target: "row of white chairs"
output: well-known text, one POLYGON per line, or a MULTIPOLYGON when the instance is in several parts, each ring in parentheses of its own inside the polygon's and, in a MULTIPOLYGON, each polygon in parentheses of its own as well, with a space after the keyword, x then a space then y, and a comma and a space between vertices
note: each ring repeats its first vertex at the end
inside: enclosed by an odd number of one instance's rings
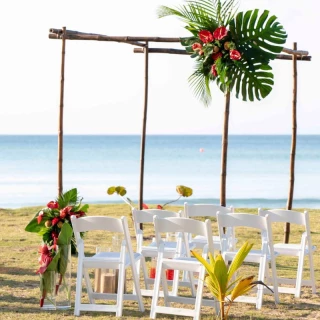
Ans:
MULTIPOLYGON (((198 279, 204 279, 205 269, 195 258, 190 257, 190 249, 198 248, 203 250, 202 254, 205 259, 209 252, 221 251, 226 263, 232 260, 237 250, 236 246, 237 242, 235 229, 239 227, 255 228, 261 233, 261 245, 258 250, 252 250, 244 261, 257 263, 259 267, 258 280, 268 283, 273 289, 275 303, 279 301, 278 293, 292 293, 299 298, 302 285, 310 285, 314 294, 316 290, 312 253, 316 248, 312 245, 310 231, 308 212, 303 213, 290 210, 259 210, 258 215, 251 214, 235 213, 232 207, 228 208, 207 204, 189 204, 185 203, 184 210, 178 213, 164 210, 153 209, 149 210, 132 210, 137 243, 137 251, 133 251, 126 217, 119 219, 108 217, 91 217, 73 218, 72 223, 76 238, 78 249, 78 262, 75 305, 75 316, 80 315, 80 311, 102 311, 115 312, 118 317, 122 315, 123 300, 137 300, 140 311, 144 311, 142 296, 152 296, 150 317, 154 319, 158 313, 163 313, 190 316, 194 319, 200 319, 200 311, 201 305, 212 305, 218 313, 219 306, 214 299, 207 300, 202 298, 203 288, 203 281, 197 281, 194 277, 195 273, 199 274, 198 279), (103 230, 122 233, 124 238, 120 252, 109 252, 99 253, 91 257, 85 256, 84 241, 79 234, 89 230, 103 230), (91 268, 102 268, 119 269, 119 279, 117 294, 96 293, 92 288, 88 270, 91 268), (300 244, 273 244, 272 223, 278 221, 301 225, 305 228, 300 244), (282 279, 277 276, 276 259, 278 255, 291 255, 298 256, 298 269, 296 279, 282 279), (134 283, 132 295, 124 293, 125 268, 132 268, 132 278, 134 283), (154 223, 155 237, 145 245, 142 224, 154 223), (157 257, 156 277, 152 279, 148 276, 146 260, 157 257), (194 217, 216 217, 219 235, 212 235, 212 221, 208 219, 205 221, 195 220, 194 217), (309 258, 310 280, 302 279, 305 256, 309 258), (178 290, 182 285, 191 288, 191 297, 179 297, 178 290), (88 291, 89 303, 81 303, 83 277, 88 291), (175 308, 170 303, 175 302, 193 304, 193 309, 175 308), (117 300, 116 305, 108 305, 95 303, 96 299, 117 300), (163 233, 174 233, 178 236, 176 241, 166 241, 163 233), (175 270, 173 280, 167 281, 165 272, 166 268, 175 270), (140 289, 140 270, 141 268, 146 289, 140 289), (159 297, 164 297, 165 306, 158 305, 159 297), (290 284, 294 282, 294 287, 280 286, 281 283, 290 284), (184 272, 183 277, 179 277, 179 270, 184 272), (168 285, 172 287, 172 291, 168 292, 168 285), (272 276, 268 275, 271 268, 272 276)), ((243 301, 255 304, 260 309, 262 305, 264 289, 259 284, 256 296, 239 297, 237 301, 243 301)))

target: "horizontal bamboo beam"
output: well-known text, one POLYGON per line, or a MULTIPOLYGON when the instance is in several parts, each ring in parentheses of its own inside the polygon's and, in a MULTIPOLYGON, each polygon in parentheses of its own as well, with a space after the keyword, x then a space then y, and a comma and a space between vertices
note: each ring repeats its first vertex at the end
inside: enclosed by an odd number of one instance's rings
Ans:
MULTIPOLYGON (((86 33, 70 30, 66 30, 66 39, 75 40, 95 40, 104 41, 127 42, 144 41, 155 42, 180 42, 181 38, 156 37, 136 36, 109 36, 98 34, 86 33)), ((56 29, 52 28, 48 31, 50 32, 49 37, 51 39, 62 39, 62 29, 56 29)))
MULTIPOLYGON (((110 36, 98 34, 91 33, 87 33, 71 30, 66 30, 65 38, 69 40, 87 40, 104 41, 108 41, 121 42, 139 46, 140 47, 144 47, 147 46, 139 41, 146 42, 161 42, 180 43, 183 37, 163 37, 129 36, 110 36)), ((302 50, 294 50, 286 48, 283 48, 282 52, 289 54, 287 55, 277 55, 277 59, 292 60, 292 55, 296 55, 299 56, 298 60, 311 61, 311 56, 308 56, 309 52, 302 50)), ((171 49, 149 48, 149 53, 158 53, 181 54, 188 54, 181 52, 185 50, 171 49)), ((63 29, 58 29, 52 28, 48 30, 50 31, 49 38, 52 39, 62 39, 63 29)), ((139 53, 144 51, 133 51, 139 53)))
MULTIPOLYGON (((160 48, 150 48, 148 49, 149 53, 161 53, 174 54, 187 55, 191 55, 186 50, 180 49, 160 48)), ((292 55, 278 54, 277 56, 276 54, 276 59, 285 60, 293 60, 292 55)), ((297 60, 307 61, 311 61, 311 56, 301 56, 296 58, 298 59, 297 60)), ((144 53, 144 48, 134 48, 134 53, 144 53)))

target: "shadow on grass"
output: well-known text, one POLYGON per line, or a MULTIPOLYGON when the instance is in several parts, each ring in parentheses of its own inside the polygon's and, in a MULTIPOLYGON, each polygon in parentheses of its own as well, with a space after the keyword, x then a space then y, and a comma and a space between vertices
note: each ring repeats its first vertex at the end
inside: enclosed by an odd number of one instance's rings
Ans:
POLYGON ((0 266, 0 274, 17 275, 21 275, 25 276, 34 275, 36 274, 36 269, 29 269, 17 267, 6 267, 0 266))

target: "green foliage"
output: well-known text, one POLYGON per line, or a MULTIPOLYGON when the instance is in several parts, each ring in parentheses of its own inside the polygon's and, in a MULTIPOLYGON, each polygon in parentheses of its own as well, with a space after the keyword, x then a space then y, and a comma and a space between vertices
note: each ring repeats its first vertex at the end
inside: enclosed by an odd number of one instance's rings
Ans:
POLYGON ((188 79, 195 96, 202 101, 205 105, 209 105, 212 99, 210 87, 210 83, 216 81, 218 86, 224 93, 234 90, 238 99, 241 95, 243 101, 265 98, 271 91, 274 83, 272 69, 269 64, 283 48, 287 35, 282 26, 274 15, 269 16, 269 10, 264 10, 260 15, 258 9, 236 13, 237 8, 234 0, 187 0, 185 4, 174 9, 164 6, 159 6, 158 17, 176 16, 186 24, 185 28, 192 33, 192 37, 181 38, 181 43, 196 61, 195 70, 188 79), (224 38, 203 43, 198 32, 205 30, 213 33, 216 29, 223 26, 228 28, 228 33, 224 38), (241 59, 237 60, 230 59, 229 54, 231 49, 236 49, 241 55, 241 59), (212 50, 215 46, 219 48, 219 52, 222 54, 221 58, 215 59, 211 56, 217 51, 212 50), (202 50, 192 48, 193 43, 202 45, 202 50), (225 42, 231 43, 232 47, 227 49, 223 46, 225 42), (214 64, 217 74, 213 73, 212 68, 214 64))
POLYGON ((205 278, 205 282, 210 291, 220 304, 221 314, 220 312, 221 320, 228 319, 228 313, 233 301, 238 297, 246 293, 258 284, 261 284, 273 291, 261 281, 253 281, 254 277, 251 276, 244 278, 240 276, 235 280, 232 279, 236 271, 242 266, 243 262, 249 253, 253 246, 253 243, 246 241, 238 251, 232 262, 229 266, 226 265, 221 254, 218 254, 215 258, 209 251, 209 262, 205 260, 202 256, 195 252, 191 251, 195 258, 203 264, 208 274, 205 278), (229 300, 229 306, 227 311, 224 310, 226 300, 229 300))

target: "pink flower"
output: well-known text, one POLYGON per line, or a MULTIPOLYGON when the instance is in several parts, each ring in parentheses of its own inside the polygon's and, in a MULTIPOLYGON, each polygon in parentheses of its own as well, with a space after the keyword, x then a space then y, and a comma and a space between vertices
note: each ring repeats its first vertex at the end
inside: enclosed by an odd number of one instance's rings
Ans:
POLYGON ((58 209, 59 205, 58 206, 58 202, 54 201, 50 201, 47 205, 48 208, 53 209, 58 209))
POLYGON ((193 51, 199 51, 198 54, 200 55, 204 54, 203 53, 202 47, 203 48, 201 44, 199 43, 194 43, 192 46, 193 51))
POLYGON ((213 37, 218 40, 220 40, 224 38, 226 35, 227 37, 228 29, 227 31, 226 27, 222 26, 220 27, 218 27, 213 33, 213 37))
POLYGON ((205 43, 212 42, 214 40, 213 36, 211 32, 207 30, 201 30, 198 35, 199 35, 199 37, 203 43, 205 43))
POLYGON ((241 59, 241 55, 239 51, 235 50, 230 50, 230 59, 233 60, 239 60, 241 59))
POLYGON ((65 219, 67 215, 70 215, 70 213, 73 207, 72 206, 68 206, 60 210, 60 217, 61 219, 65 219))
POLYGON ((212 56, 213 60, 217 60, 218 58, 222 57, 222 53, 220 52, 216 52, 218 53, 214 53, 212 56))
POLYGON ((37 223, 40 224, 42 220, 44 214, 45 213, 41 210, 38 215, 37 219, 37 223))
POLYGON ((211 73, 216 77, 218 74, 216 70, 216 66, 214 63, 211 68, 211 73))

